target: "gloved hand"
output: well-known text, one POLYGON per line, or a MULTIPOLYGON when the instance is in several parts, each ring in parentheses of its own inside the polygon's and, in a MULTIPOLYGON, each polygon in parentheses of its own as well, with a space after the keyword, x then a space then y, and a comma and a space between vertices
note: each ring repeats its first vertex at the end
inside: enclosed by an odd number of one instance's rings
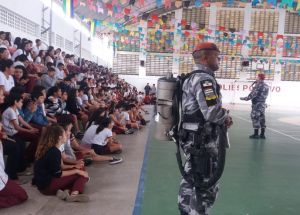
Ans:
POLYGON ((225 124, 227 128, 229 128, 233 125, 233 121, 231 116, 227 116, 226 121, 225 119, 225 124))
POLYGON ((246 100, 246 97, 240 97, 240 100, 246 100))

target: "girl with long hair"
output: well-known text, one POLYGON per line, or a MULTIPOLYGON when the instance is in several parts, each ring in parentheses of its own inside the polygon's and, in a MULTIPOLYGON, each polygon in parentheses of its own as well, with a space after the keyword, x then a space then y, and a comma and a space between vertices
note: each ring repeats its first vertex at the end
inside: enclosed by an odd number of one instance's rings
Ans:
POLYGON ((71 169, 66 169, 62 168, 62 162, 61 151, 58 149, 67 141, 67 137, 66 133, 62 127, 57 125, 53 125, 48 127, 43 131, 36 153, 36 161, 34 167, 34 177, 32 183, 37 186, 40 192, 45 195, 55 195, 60 199, 70 202, 84 202, 89 201, 89 197, 83 194, 84 187, 86 183, 89 179, 88 173, 83 170, 75 168, 71 169))

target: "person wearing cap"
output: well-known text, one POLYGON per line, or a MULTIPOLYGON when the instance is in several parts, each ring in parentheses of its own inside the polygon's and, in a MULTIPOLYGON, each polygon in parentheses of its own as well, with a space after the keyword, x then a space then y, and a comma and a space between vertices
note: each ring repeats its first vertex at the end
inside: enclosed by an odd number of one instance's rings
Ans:
POLYGON ((268 96, 269 90, 269 86, 264 82, 265 78, 265 74, 261 73, 257 75, 256 83, 255 81, 254 84, 252 91, 247 97, 243 97, 239 98, 246 101, 251 100, 252 103, 251 118, 254 130, 254 134, 250 135, 249 138, 254 139, 258 139, 260 138, 265 139, 265 131, 266 125, 265 120, 265 116, 266 100, 268 96), (261 129, 260 135, 259 133, 259 129, 261 129))
MULTIPOLYGON (((221 132, 214 128, 222 126, 229 128, 232 124, 232 118, 228 115, 228 111, 222 108, 222 97, 220 92, 220 88, 215 78, 214 72, 219 69, 220 52, 215 43, 205 42, 198 45, 192 54, 195 64, 195 70, 188 74, 183 83, 182 88, 182 110, 183 114, 182 133, 183 134, 179 141, 181 147, 185 153, 186 161, 184 168, 185 174, 180 185, 178 199, 178 204, 181 215, 207 215, 212 207, 217 196, 219 188, 217 180, 207 187, 201 187, 204 181, 208 181, 212 175, 207 174, 201 175, 201 183, 194 177, 197 173, 199 166, 204 166, 205 162, 201 162, 196 156, 193 152, 197 146, 207 144, 212 144, 212 149, 218 153, 218 148, 221 132), (211 133, 215 132, 215 137, 204 141, 198 137, 204 134, 203 127, 212 128, 211 133), (185 180, 189 178, 192 180, 185 180)), ((216 161, 211 156, 211 160, 208 164, 212 171, 214 175, 218 166, 216 161)))

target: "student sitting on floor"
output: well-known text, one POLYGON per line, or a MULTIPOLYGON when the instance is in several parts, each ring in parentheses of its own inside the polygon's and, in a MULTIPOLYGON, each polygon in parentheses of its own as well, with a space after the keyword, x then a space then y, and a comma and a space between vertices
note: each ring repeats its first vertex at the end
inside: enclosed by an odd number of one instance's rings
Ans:
POLYGON ((77 141, 73 134, 71 132, 73 126, 72 123, 72 119, 68 116, 66 115, 60 118, 58 123, 66 130, 67 135, 70 135, 70 138, 67 140, 71 142, 67 144, 64 144, 64 149, 65 153, 69 158, 70 159, 82 161, 83 159, 84 164, 87 165, 91 163, 91 161, 109 161, 110 164, 116 164, 122 162, 123 159, 110 156, 97 155, 93 149, 86 148, 80 145, 77 141), (76 151, 75 153, 73 149, 73 147, 76 151))
POLYGON ((113 141, 113 135, 112 130, 113 124, 111 118, 106 117, 102 117, 102 118, 96 121, 95 124, 90 126, 85 133, 83 140, 86 144, 91 144, 91 148, 99 155, 115 153, 120 153, 122 150, 122 145, 118 144, 113 141))
POLYGON ((61 145, 65 143, 67 139, 66 134, 63 128, 57 125, 53 125, 46 128, 41 137, 36 154, 36 161, 34 167, 34 177, 32 183, 37 186, 39 190, 42 194, 49 195, 54 195, 56 194, 59 199, 65 200, 69 202, 84 202, 89 201, 89 197, 82 194, 86 183, 89 179, 88 172, 78 169, 72 169, 66 170, 61 168, 61 153, 59 149, 61 145))
POLYGON ((3 151, 2 144, 0 141, 0 209, 10 207, 25 202, 28 198, 27 194, 23 188, 19 186, 16 182, 8 178, 8 177, 4 170, 4 166, 3 151))

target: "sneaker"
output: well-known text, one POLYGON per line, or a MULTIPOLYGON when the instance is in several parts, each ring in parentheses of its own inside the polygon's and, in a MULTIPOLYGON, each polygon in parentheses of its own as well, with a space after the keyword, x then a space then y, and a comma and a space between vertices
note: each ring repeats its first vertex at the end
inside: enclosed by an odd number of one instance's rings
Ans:
POLYGON ((260 138, 262 139, 266 139, 265 135, 264 134, 260 134, 260 138))
POLYGON ((124 160, 121 158, 113 157, 113 160, 112 160, 108 162, 112 165, 117 164, 122 162, 124 160))
POLYGON ((129 129, 124 132, 126 134, 133 134, 134 132, 134 130, 133 129, 129 129))
POLYGON ((71 195, 67 196, 66 201, 69 202, 88 202, 89 200, 89 196, 82 194, 78 194, 76 195, 71 195))
POLYGON ((250 135, 249 138, 252 139, 259 139, 261 137, 259 135, 253 134, 254 135, 250 135))
POLYGON ((117 150, 117 151, 110 153, 113 154, 121 154, 122 152, 122 150, 117 150))
POLYGON ((84 166, 88 166, 92 164, 92 159, 91 158, 87 158, 83 160, 84 162, 84 166))
POLYGON ((62 200, 66 200, 69 195, 70 194, 66 191, 61 190, 59 189, 56 194, 57 197, 62 200))

